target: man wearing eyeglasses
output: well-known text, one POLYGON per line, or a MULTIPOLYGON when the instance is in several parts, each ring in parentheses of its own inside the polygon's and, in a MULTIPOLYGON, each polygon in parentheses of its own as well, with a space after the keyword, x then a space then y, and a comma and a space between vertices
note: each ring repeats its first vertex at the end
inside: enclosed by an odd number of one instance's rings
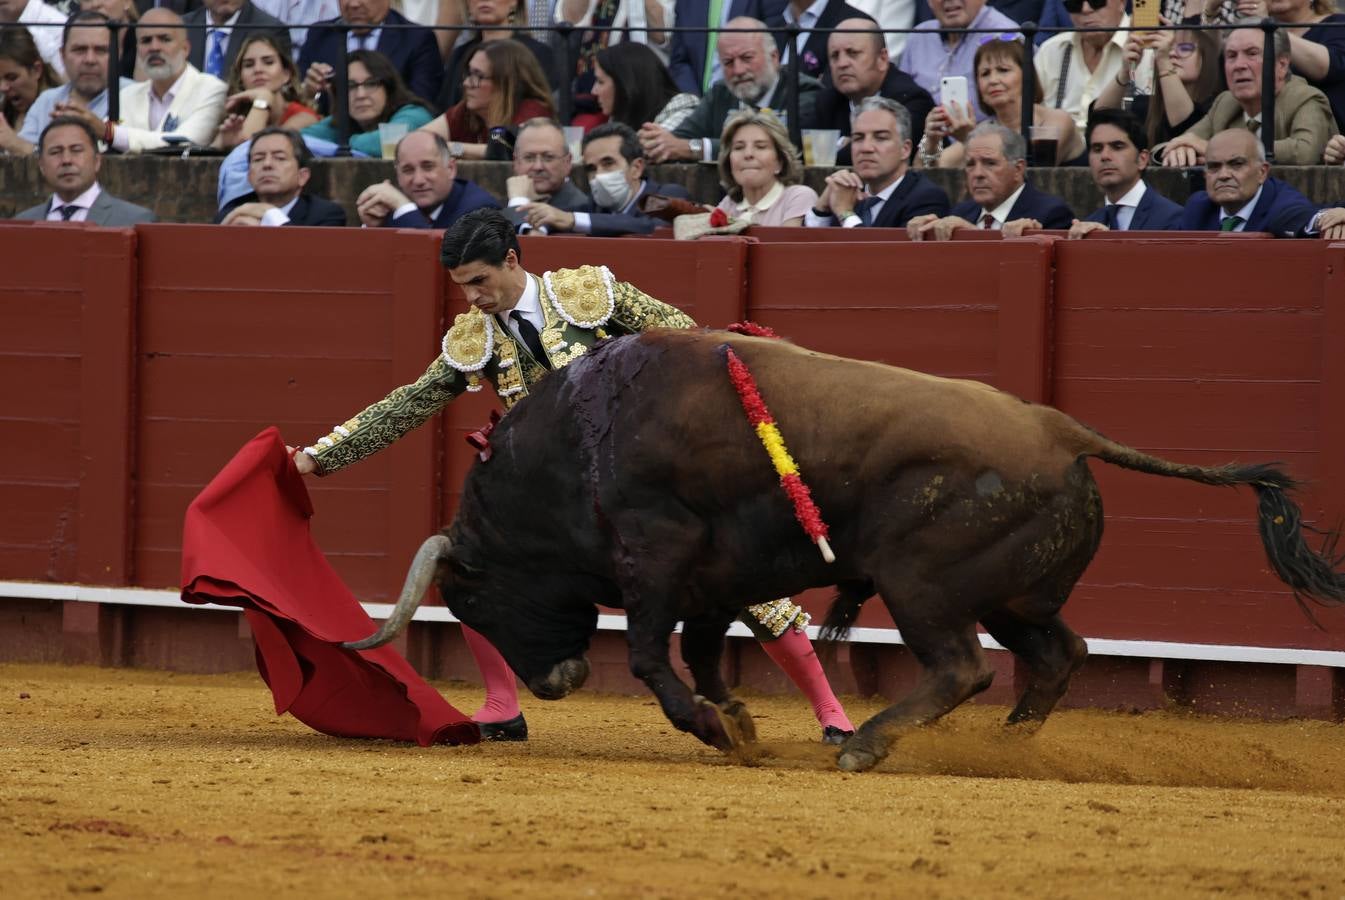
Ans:
POLYGON ((521 234, 534 230, 527 220, 524 208, 546 207, 557 212, 570 212, 586 207, 588 196, 570 181, 573 161, 560 125, 547 117, 525 121, 520 127, 514 149, 513 175, 507 180, 508 206, 504 214, 521 234))
MULTIPOLYGON (((1127 32, 1123 30, 1109 31, 1079 31, 1060 33, 1043 43, 1035 58, 1035 67, 1046 106, 1068 111, 1081 131, 1086 128, 1088 111, 1092 103, 1122 69, 1127 32)), ((1126 0, 1064 0, 1064 6, 1075 28, 1126 29, 1131 20, 1125 10, 1126 0)))

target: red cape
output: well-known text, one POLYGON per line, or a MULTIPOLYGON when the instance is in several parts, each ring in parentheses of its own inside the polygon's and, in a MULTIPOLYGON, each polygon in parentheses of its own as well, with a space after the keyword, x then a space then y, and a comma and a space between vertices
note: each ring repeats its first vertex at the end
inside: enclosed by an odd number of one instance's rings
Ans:
POLYGON ((308 521, 314 512, 303 481, 272 426, 245 445, 189 506, 185 517, 181 582, 183 601, 242 606, 254 636, 259 672, 274 694, 277 715, 287 711, 312 728, 331 735, 414 741, 425 747, 434 743, 475 743, 480 739, 478 726, 444 700, 391 645, 367 651, 348 651, 337 644, 368 636, 376 627, 312 540, 308 521))

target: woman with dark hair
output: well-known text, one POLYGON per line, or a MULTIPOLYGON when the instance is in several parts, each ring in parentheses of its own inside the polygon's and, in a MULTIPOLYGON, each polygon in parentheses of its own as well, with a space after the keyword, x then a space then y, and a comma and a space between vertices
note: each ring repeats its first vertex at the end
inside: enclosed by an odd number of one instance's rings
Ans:
MULTIPOLYGON (((973 69, 976 78, 977 104, 990 119, 1014 131, 1022 128, 1023 80, 1021 40, 992 36, 982 41, 975 54, 973 69)), ((969 103, 966 109, 959 110, 941 105, 934 108, 927 117, 916 168, 961 168, 965 155, 965 141, 978 121, 969 103), (942 147, 946 137, 950 142, 948 146, 942 147)), ((1033 106, 1034 125, 1055 126, 1057 133, 1057 161, 1072 160, 1085 152, 1084 144, 1070 113, 1044 106, 1040 81, 1033 80, 1036 87, 1033 106)))
POLYGON ((473 54, 483 43, 500 40, 512 40, 518 42, 534 55, 551 90, 560 86, 555 54, 549 46, 533 38, 525 31, 517 30, 528 25, 527 0, 467 0, 467 17, 469 24, 483 26, 482 30, 472 33, 470 39, 455 47, 445 68, 444 85, 439 97, 439 107, 446 109, 454 106, 464 98, 462 82, 468 62, 473 54))
POLYGON ((1133 32, 1127 40, 1122 66, 1116 77, 1099 94, 1094 103, 1094 108, 1121 108, 1126 85, 1133 81, 1153 84, 1151 93, 1133 96, 1131 110, 1144 124, 1150 148, 1154 148, 1187 131, 1206 114, 1222 87, 1222 68, 1218 31, 1178 30, 1173 31, 1133 32), (1144 50, 1152 50, 1152 72, 1146 76, 1138 72, 1144 50))
POLYGON ((650 122, 673 131, 693 111, 700 100, 694 93, 680 93, 668 70, 655 52, 646 45, 632 42, 623 42, 600 49, 595 56, 593 92, 603 113, 609 120, 620 122, 637 131, 650 122))
POLYGON ((18 133, 30 107, 40 93, 63 83, 53 68, 44 62, 30 33, 25 27, 0 28, 0 150, 7 152, 28 152, 18 149, 18 133))
POLYGON ((535 57, 525 46, 514 40, 499 40, 480 44, 469 58, 462 80, 464 91, 463 99, 424 127, 450 142, 451 151, 455 157, 471 159, 512 159, 513 127, 536 117, 552 118, 554 112, 546 79, 535 57), (491 135, 494 129, 506 129, 505 135, 491 135))
POLYGON ((258 132, 269 127, 282 127, 296 131, 318 122, 319 118, 315 111, 300 100, 301 85, 296 66, 289 54, 284 51, 273 34, 266 32, 254 32, 247 36, 235 58, 228 80, 227 112, 215 140, 215 146, 229 149, 249 139, 258 132))
MULTIPOLYGON (((430 104, 410 91, 389 59, 377 51, 360 50, 347 54, 348 78, 348 106, 351 128, 350 147, 371 157, 382 158, 382 149, 377 126, 383 123, 405 123, 408 132, 418 129, 431 120, 430 104)), ((303 129, 302 134, 336 142, 338 135, 332 117, 328 117, 303 129)))

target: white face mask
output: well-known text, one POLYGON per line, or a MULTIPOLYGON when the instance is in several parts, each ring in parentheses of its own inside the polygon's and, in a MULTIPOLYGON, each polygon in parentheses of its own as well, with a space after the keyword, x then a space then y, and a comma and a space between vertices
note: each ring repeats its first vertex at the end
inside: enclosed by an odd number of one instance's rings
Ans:
POLYGON ((610 171, 595 175, 590 178, 590 187, 594 201, 602 208, 619 211, 628 203, 631 193, 631 188, 624 171, 610 171))

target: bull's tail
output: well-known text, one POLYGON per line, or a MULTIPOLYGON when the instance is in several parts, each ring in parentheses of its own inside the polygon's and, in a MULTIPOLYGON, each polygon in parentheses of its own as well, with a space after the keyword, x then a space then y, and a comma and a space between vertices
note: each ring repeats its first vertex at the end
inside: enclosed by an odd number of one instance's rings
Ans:
POLYGON ((1306 602, 1310 601, 1326 607, 1345 605, 1345 575, 1339 568, 1345 559, 1337 550, 1339 528, 1323 532, 1303 522, 1301 510, 1290 494, 1299 484, 1275 464, 1229 465, 1209 467, 1174 463, 1142 453, 1089 431, 1090 445, 1083 452, 1110 463, 1132 470, 1163 476, 1182 478, 1216 486, 1251 485, 1256 492, 1259 502, 1258 526, 1269 563, 1277 576, 1292 590, 1297 603, 1309 620, 1318 624, 1306 602), (1313 549, 1304 537, 1305 530, 1324 535, 1320 551, 1313 549))
POLYGON ((826 643, 843 640, 847 637, 863 606, 867 599, 874 594, 874 585, 870 580, 841 582, 837 584, 837 592, 819 632, 819 641, 826 643))

